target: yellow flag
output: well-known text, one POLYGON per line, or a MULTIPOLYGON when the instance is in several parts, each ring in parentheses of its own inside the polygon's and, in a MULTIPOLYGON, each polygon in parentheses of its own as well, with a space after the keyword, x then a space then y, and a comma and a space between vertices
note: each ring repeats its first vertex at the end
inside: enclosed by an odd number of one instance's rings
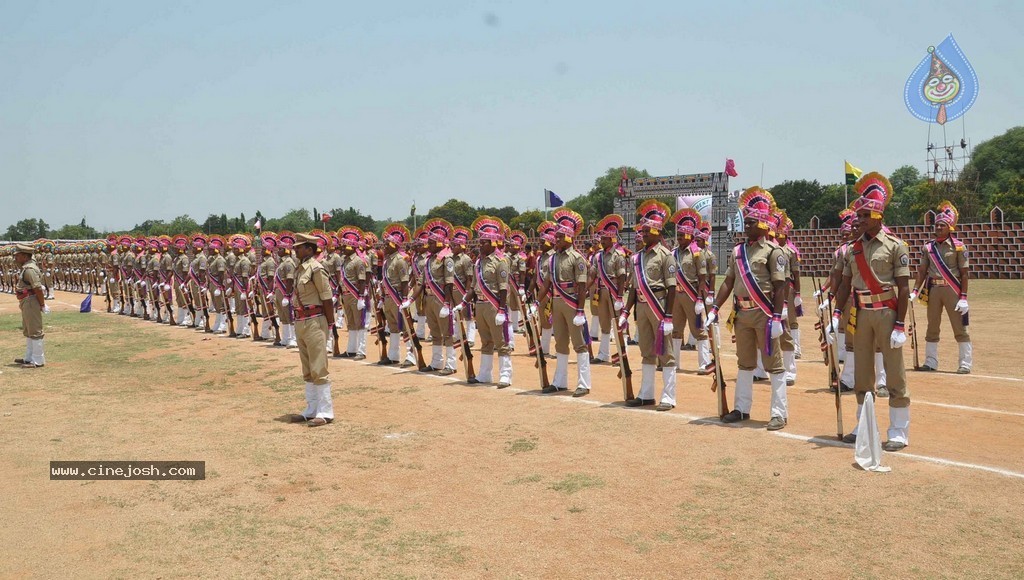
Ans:
POLYGON ((854 185, 859 178, 860 178, 862 174, 862 170, 854 166, 847 161, 845 163, 845 169, 846 185, 854 185))

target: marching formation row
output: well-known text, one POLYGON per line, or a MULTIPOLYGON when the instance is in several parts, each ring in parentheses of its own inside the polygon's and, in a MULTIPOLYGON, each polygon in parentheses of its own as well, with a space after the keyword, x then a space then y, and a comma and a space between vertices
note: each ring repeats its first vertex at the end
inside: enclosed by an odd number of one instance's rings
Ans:
MULTIPOLYGON (((600 220, 594 240, 582 240, 583 218, 571 210, 561 209, 539 227, 536 247, 497 218, 482 215, 468 229, 434 218, 413 233, 399 222, 386 227, 380 238, 351 226, 334 232, 237 234, 231 236, 111 237, 105 241, 58 245, 47 240, 0 249, 3 290, 18 293, 25 321, 26 367, 44 366, 42 316, 53 288, 105 295, 108 312, 299 348, 308 407, 294 418, 316 427, 334 420, 327 356, 365 360, 368 335, 376 337, 381 365, 397 364, 443 375, 456 374, 458 353, 468 382, 511 386, 516 334, 525 334, 528 356, 535 358, 539 386, 546 394, 574 387, 573 397, 590 394, 592 364, 617 364, 626 405, 668 411, 676 405, 676 375, 687 329, 695 345, 698 375, 712 375, 722 421, 735 422, 750 419, 755 379, 771 381, 768 430, 784 429, 788 420, 787 387, 796 383, 802 311, 799 250, 787 239, 792 223, 767 191, 754 186, 740 197, 745 237, 729 255, 723 282, 716 292, 718 265, 707 245, 711 228, 693 208, 673 212, 657 200, 640 207, 635 254, 617 243, 624 220, 616 214, 600 220), (718 353, 720 310, 731 301, 727 323, 736 346, 738 369, 732 412, 728 406, 718 353), (634 394, 626 344, 636 340, 642 357, 640 391, 634 394), (575 352, 575 382, 569 378, 569 357, 575 352), (338 328, 347 329, 347 343, 342 350, 338 328), (548 358, 555 359, 554 373, 548 374, 548 358), (665 230, 674 228, 674 240, 665 238, 665 230), (662 395, 655 399, 659 371, 662 395)), ((940 208, 935 240, 924 247, 915 285, 911 291, 909 248, 882 226, 882 215, 893 190, 884 176, 871 172, 855 185, 859 198, 841 213, 843 236, 830 277, 814 289, 817 330, 836 399, 838 436, 843 437, 840 393, 855 389, 859 406, 868 391, 889 398, 890 420, 886 449, 894 452, 909 444, 909 402, 902 357, 908 306, 914 298, 928 298, 929 322, 923 371, 937 369, 938 326, 943 310, 949 312, 961 351, 959 372, 970 372, 971 350, 967 330, 967 250, 953 236, 957 212, 949 203, 940 208)))

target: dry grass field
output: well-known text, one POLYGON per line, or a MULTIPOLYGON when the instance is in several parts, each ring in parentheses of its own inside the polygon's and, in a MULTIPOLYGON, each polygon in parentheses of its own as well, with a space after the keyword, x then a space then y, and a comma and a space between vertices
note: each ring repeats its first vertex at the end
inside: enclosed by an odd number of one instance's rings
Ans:
MULTIPOLYGON (((304 407, 297 352, 106 314, 99 298, 91 315, 76 312, 81 295, 59 293, 46 320, 47 367, 28 371, 8 363, 24 351, 16 299, 0 294, 0 509, 0 577, 19 577, 573 577, 986 578, 1024 576, 1024 360, 1018 308, 1024 285, 1010 281, 974 281, 971 286, 975 374, 956 376, 955 346, 947 323, 940 348, 944 373, 908 373, 912 402, 911 444, 904 452, 884 455, 890 474, 868 474, 855 467, 852 448, 836 442, 834 398, 828 392, 810 316, 805 317, 798 385, 790 388, 790 425, 777 434, 767 432, 768 386, 756 385, 753 420, 736 428, 718 423, 709 378, 680 372, 678 408, 668 413, 623 408, 614 367, 594 366, 594 390, 588 397, 542 396, 521 336, 512 389, 466 385, 460 373, 449 379, 343 360, 331 360, 336 422, 315 430, 279 419, 304 407), (208 474, 204 481, 50 481, 50 460, 203 460, 208 474)), ((727 344, 722 361, 730 384, 735 376, 735 357, 727 344)), ((855 399, 844 396, 845 428, 854 428, 855 399)), ((684 368, 695 368, 694 352, 683 352, 684 368)), ((879 424, 887 425, 886 403, 880 401, 879 424)))

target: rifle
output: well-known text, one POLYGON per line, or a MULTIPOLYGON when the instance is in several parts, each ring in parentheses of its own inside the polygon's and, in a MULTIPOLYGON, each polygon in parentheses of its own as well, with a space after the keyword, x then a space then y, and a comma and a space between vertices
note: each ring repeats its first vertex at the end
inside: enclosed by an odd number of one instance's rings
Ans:
POLYGON ((917 335, 916 318, 912 299, 908 303, 910 314, 910 327, 911 342, 914 360, 914 370, 920 370, 921 367, 919 357, 919 347, 917 335))
POLYGON ((521 316, 524 324, 528 343, 528 354, 534 357, 537 346, 534 340, 534 335, 533 328, 526 304, 527 302, 525 295, 521 295, 519 300, 521 316))
POLYGON ((199 286, 200 293, 202 314, 204 322, 204 332, 211 334, 212 330, 210 327, 209 314, 209 299, 207 293, 207 288, 199 286))
POLYGON ((616 339, 619 358, 619 371, 618 376, 622 382, 623 394, 623 398, 627 401, 635 398, 632 382, 632 371, 628 359, 626 344, 622 330, 622 327, 618 324, 618 320, 614 321, 616 329, 616 339))
POLYGON ((467 381, 475 378, 475 372, 473 364, 473 354, 469 343, 465 321, 458 313, 453 312, 448 315, 457 317, 462 337, 461 344, 462 356, 460 357, 464 363, 467 381))
POLYGON ((260 337, 259 327, 257 319, 256 310, 257 305, 254 291, 256 287, 253 275, 246 280, 245 291, 246 297, 245 302, 248 313, 253 341, 257 341, 260 337))
MULTIPOLYGON (((162 309, 160 301, 162 297, 162 290, 160 287, 160 283, 156 283, 150 282, 151 299, 156 316, 156 323, 163 323, 162 314, 162 309)), ((158 272, 156 275, 156 280, 160 280, 158 272)))
POLYGON ((281 341, 280 326, 274 303, 274 298, 273 294, 268 295, 263 293, 262 286, 260 290, 265 313, 265 317, 269 319, 274 330, 275 336, 275 345, 280 345, 281 341))
POLYGON ((233 338, 237 337, 234 320, 229 301, 230 299, 227 292, 231 284, 230 279, 223 287, 221 291, 221 296, 228 324, 229 337, 233 338))
POLYGON ((720 341, 719 324, 716 322, 707 326, 711 326, 708 330, 709 343, 711 348, 713 359, 711 363, 714 367, 712 387, 711 390, 717 393, 717 401, 718 411, 720 419, 730 412, 729 408, 726 391, 727 386, 723 376, 719 346, 720 341))
POLYGON ((424 359, 421 341, 415 331, 415 323, 409 310, 399 307, 400 314, 404 317, 407 336, 411 339, 416 354, 418 370, 423 371, 428 367, 424 359))
POLYGON ((110 293, 109 278, 109 274, 105 273, 104 278, 104 292, 106 304, 106 312, 111 314, 112 310, 112 303, 110 293))
POLYGON ((375 291, 374 296, 375 307, 374 311, 377 324, 375 328, 377 336, 377 342, 380 347, 380 360, 382 361, 388 358, 387 355, 388 340, 386 328, 386 317, 384 312, 382 295, 375 291))
POLYGON ((828 342, 827 330, 829 322, 825 317, 827 312, 832 312, 832 305, 831 298, 823 291, 816 278, 812 276, 813 282, 818 292, 819 300, 825 299, 826 311, 818 310, 818 322, 815 326, 820 329, 820 339, 824 353, 825 363, 829 369, 829 384, 835 388, 835 402, 837 418, 837 439, 842 440, 844 433, 841 396, 842 386, 840 382, 837 359, 836 345, 828 342))
POLYGON ((538 370, 540 384, 540 388, 543 389, 551 385, 548 377, 547 362, 545 354, 540 347, 541 344, 539 312, 539 304, 535 308, 536 316, 530 316, 528 310, 527 315, 528 320, 532 319, 532 324, 527 325, 528 331, 532 331, 533 340, 536 346, 534 355, 536 360, 535 366, 538 370))

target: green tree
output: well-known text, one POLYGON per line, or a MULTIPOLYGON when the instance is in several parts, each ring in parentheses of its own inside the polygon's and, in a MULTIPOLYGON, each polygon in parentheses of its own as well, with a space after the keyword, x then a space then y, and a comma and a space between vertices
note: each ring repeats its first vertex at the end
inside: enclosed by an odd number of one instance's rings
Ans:
POLYGON ((285 230, 293 232, 307 232, 317 227, 314 222, 311 215, 308 210, 302 209, 293 209, 280 218, 274 218, 268 219, 266 224, 264 224, 264 229, 277 232, 285 230))
POLYGON ((1004 190, 994 194, 991 201, 993 206, 999 207, 1003 212, 1003 217, 1004 221, 1024 221, 1024 177, 1017 177, 1004 184, 1004 190))
POLYGON ((544 212, 537 210, 528 210, 513 218, 508 224, 513 230, 521 230, 532 236, 539 225, 545 218, 544 212))
POLYGON ((31 218, 18 221, 16 224, 9 226, 5 235, 6 239, 14 241, 33 241, 37 239, 47 237, 49 230, 49 225, 41 219, 31 218))
MULTIPOLYGON (((618 167, 608 168, 605 174, 595 179, 594 186, 588 193, 569 200, 564 206, 579 213, 584 219, 586 224, 590 224, 613 212, 613 206, 614 200, 617 195, 621 180, 622 168, 618 167)), ((647 170, 640 170, 633 167, 625 167, 628 178, 633 179, 639 177, 651 177, 647 170)), ((674 199, 669 206, 674 209, 674 199)))
POLYGON ((336 208, 330 211, 331 218, 326 225, 326 229, 331 230, 336 230, 344 226, 349 225, 359 227, 361 230, 375 233, 379 233, 376 222, 371 216, 364 215, 358 210, 351 207, 347 209, 336 208))
POLYGON ((838 206, 833 208, 822 208, 819 204, 826 188, 817 181, 796 180, 794 181, 787 181, 769 188, 778 206, 785 209, 796 228, 806 228, 810 222, 811 217, 816 214, 815 209, 820 209, 823 213, 817 213, 819 219, 824 220, 826 212, 836 214, 844 208, 842 198, 838 199, 838 206))
POLYGON ((918 169, 911 165, 904 165, 895 170, 888 178, 893 187, 893 197, 885 213, 885 222, 890 225, 909 225, 921 223, 922 212, 918 211, 919 198, 921 187, 925 180, 918 169))
POLYGON ((78 240, 91 239, 96 239, 100 237, 99 232, 94 228, 88 226, 84 217, 79 224, 68 224, 57 230, 51 231, 48 237, 55 239, 74 239, 78 240))
POLYGON ((446 220, 452 224, 458 226, 469 226, 481 213, 464 201, 453 198, 447 201, 442 205, 436 206, 429 211, 428 218, 441 218, 446 220))
POLYGON ((1015 178, 1024 177, 1024 125, 1009 129, 1002 135, 994 137, 976 146, 973 151, 971 160, 962 172, 965 177, 975 177, 978 182, 978 189, 984 201, 990 201, 996 194, 1011 191, 1015 178))
POLYGON ((506 206, 501 208, 491 207, 481 207, 477 208, 478 215, 487 215, 499 218, 506 224, 510 224, 512 220, 520 214, 513 206, 506 206))
POLYGON ((176 235, 180 234, 187 235, 194 233, 200 230, 200 226, 196 221, 186 214, 177 217, 168 224, 167 229, 167 233, 170 235, 176 235))

